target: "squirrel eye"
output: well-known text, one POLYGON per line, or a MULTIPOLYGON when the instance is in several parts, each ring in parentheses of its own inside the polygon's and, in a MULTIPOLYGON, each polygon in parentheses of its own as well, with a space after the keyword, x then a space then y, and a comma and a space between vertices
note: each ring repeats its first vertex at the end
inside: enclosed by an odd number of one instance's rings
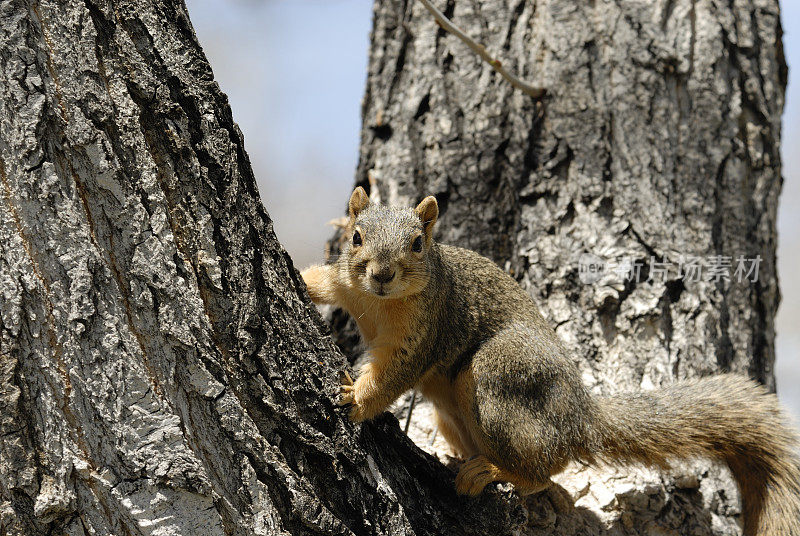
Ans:
POLYGON ((422 238, 421 236, 417 236, 414 240, 412 244, 412 251, 417 252, 421 252, 423 243, 422 242, 422 238))
POLYGON ((361 235, 359 231, 355 231, 353 235, 352 241, 354 246, 361 246, 362 244, 362 239, 361 235))

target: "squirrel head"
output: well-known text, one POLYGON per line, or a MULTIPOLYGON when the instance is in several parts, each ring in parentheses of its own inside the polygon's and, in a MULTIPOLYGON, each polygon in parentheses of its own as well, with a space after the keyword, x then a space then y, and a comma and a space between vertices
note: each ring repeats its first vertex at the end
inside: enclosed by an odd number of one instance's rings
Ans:
POLYGON ((349 286, 361 292, 385 299, 403 298, 420 292, 427 284, 430 277, 429 262, 430 250, 433 245, 432 232, 438 216, 438 204, 433 196, 426 197, 415 209, 384 206, 371 203, 363 188, 357 187, 350 198, 349 205, 348 243, 344 247, 342 258, 345 262, 345 273, 349 280, 349 286))

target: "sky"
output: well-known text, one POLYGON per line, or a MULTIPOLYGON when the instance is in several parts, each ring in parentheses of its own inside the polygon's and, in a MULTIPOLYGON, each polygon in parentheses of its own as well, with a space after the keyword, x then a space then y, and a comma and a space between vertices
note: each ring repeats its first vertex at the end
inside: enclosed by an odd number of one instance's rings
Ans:
POLYGON ((366 85, 367 54, 372 10, 371 0, 186 0, 189 15, 218 83, 229 98, 234 118, 241 128, 265 206, 273 220, 277 236, 292 256, 297 268, 322 260, 323 243, 330 234, 327 222, 342 215, 353 180, 358 156, 361 99, 366 85))
MULTIPOLYGON (((358 156, 361 99, 366 85, 367 56, 373 0, 186 0, 191 20, 221 88, 228 95, 235 119, 241 128, 265 206, 273 220, 277 236, 300 268, 322 260, 323 243, 330 234, 327 222, 342 215, 353 180, 358 156)), ((792 278, 800 261, 800 147, 800 68, 796 74, 792 67, 800 64, 800 3, 796 0, 781 1, 784 36, 784 48, 790 70, 783 124, 783 185, 778 218, 778 269, 783 300, 776 320, 776 373, 779 397, 800 424, 800 278, 792 278)))

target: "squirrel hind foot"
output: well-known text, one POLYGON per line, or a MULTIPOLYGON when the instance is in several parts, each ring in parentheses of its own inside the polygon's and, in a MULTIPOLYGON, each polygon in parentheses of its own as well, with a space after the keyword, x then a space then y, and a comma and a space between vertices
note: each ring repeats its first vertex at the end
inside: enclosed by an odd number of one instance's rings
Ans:
POLYGON ((463 463, 455 479, 456 492, 461 495, 477 496, 489 484, 496 481, 508 482, 514 485, 515 489, 520 495, 527 496, 547 489, 553 483, 548 479, 543 482, 535 481, 503 469, 490 461, 483 455, 477 455, 463 463))

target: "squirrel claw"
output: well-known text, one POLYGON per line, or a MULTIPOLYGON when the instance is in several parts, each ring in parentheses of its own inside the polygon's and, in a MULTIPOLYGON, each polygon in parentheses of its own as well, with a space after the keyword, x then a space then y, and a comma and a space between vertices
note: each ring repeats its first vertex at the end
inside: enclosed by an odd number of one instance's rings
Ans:
POLYGON ((352 385, 342 385, 340 388, 340 395, 337 404, 340 406, 344 406, 354 404, 355 400, 354 394, 354 390, 352 385))
POLYGON ((498 475, 498 468, 493 464, 483 455, 479 455, 470 459, 463 464, 456 477, 455 482, 456 492, 461 495, 477 496, 490 483, 496 480, 498 475))
POLYGON ((344 370, 342 380, 343 383, 340 386, 340 395, 337 404, 340 406, 350 405, 355 403, 355 395, 354 384, 348 372, 344 370))
POLYGON ((348 371, 344 369, 343 374, 343 379, 342 377, 343 386, 346 385, 352 386, 354 383, 348 371))

